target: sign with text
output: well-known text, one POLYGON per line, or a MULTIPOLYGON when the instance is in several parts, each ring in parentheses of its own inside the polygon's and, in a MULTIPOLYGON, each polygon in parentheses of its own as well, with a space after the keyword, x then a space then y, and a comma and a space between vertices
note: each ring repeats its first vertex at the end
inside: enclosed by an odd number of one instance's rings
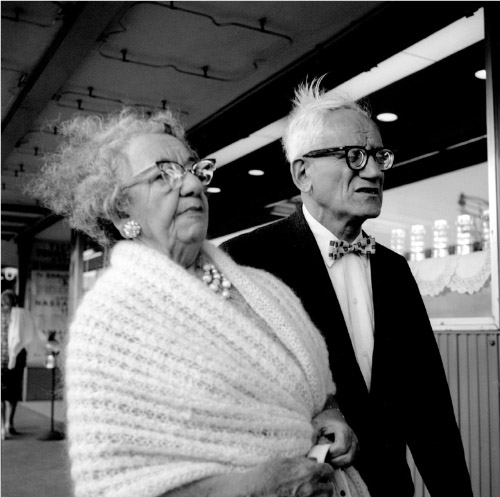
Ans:
POLYGON ((46 345, 48 340, 55 340, 60 343, 64 342, 67 331, 68 305, 68 285, 69 271, 32 270, 30 280, 30 309, 37 331, 38 339, 28 347, 28 364, 44 366, 46 361, 47 351, 46 345))

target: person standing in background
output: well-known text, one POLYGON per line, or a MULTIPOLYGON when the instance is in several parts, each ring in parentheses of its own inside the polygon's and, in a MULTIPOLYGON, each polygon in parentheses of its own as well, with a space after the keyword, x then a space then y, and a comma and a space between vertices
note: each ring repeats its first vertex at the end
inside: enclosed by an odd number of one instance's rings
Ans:
POLYGON ((2 390, 1 413, 2 424, 1 428, 2 440, 8 435, 18 435, 14 425, 14 419, 18 402, 22 397, 22 386, 27 353, 26 348, 34 336, 34 325, 30 315, 25 309, 17 306, 17 295, 11 290, 4 290, 1 295, 1 378, 2 390))

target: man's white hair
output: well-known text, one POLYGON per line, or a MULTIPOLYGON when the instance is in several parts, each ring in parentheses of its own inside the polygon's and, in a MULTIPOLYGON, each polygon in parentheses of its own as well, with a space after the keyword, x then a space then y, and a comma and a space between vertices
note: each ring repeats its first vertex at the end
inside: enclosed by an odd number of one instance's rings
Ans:
POLYGON ((328 91, 320 88, 324 76, 313 79, 312 83, 305 82, 298 87, 295 93, 292 110, 288 117, 288 121, 282 141, 284 151, 290 164, 300 157, 314 148, 323 131, 328 116, 330 112, 341 109, 349 109, 359 112, 365 116, 370 117, 368 109, 349 98, 345 93, 328 91))

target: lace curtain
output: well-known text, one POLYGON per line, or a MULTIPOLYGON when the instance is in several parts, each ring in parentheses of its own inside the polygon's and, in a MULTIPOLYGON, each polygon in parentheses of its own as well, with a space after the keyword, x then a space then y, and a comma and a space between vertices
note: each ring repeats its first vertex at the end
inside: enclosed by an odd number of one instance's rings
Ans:
POLYGON ((489 280, 491 276, 491 259, 489 251, 482 251, 464 255, 451 255, 446 257, 409 262, 410 268, 416 280, 422 296, 436 296, 442 293, 446 289, 462 294, 473 294, 479 292, 489 280))

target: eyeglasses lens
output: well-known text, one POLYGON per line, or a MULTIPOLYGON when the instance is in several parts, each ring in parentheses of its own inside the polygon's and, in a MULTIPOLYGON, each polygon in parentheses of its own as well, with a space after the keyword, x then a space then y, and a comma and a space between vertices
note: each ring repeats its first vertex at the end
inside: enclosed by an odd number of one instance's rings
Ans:
POLYGON ((163 162, 158 164, 158 166, 164 179, 169 185, 173 189, 179 188, 187 171, 188 170, 197 177, 204 186, 208 185, 212 180, 215 168, 214 162, 207 160, 202 160, 195 163, 186 170, 184 167, 174 162, 163 162))
POLYGON ((192 165, 192 173, 196 175, 204 186, 208 185, 211 181, 213 177, 215 167, 214 163, 208 160, 202 160, 192 165))
POLYGON ((375 156, 377 163, 381 166, 383 170, 388 169, 391 167, 394 159, 394 155, 393 154, 390 150, 386 149, 382 149, 377 152, 375 156))
POLYGON ((181 166, 173 162, 163 162, 158 164, 161 173, 164 180, 168 183, 170 187, 174 189, 178 188, 181 184, 185 173, 181 166))
POLYGON ((362 168, 366 160, 367 155, 364 149, 360 148, 352 148, 348 150, 347 159, 350 165, 354 169, 358 169, 362 168))
MULTIPOLYGON (((354 169, 361 169, 365 166, 368 159, 368 155, 370 155, 370 151, 367 152, 364 148, 352 148, 348 150, 347 159, 351 168, 354 169)), ((387 149, 382 149, 376 151, 374 155, 375 160, 382 170, 388 170, 392 165, 394 157, 393 153, 387 149)))

